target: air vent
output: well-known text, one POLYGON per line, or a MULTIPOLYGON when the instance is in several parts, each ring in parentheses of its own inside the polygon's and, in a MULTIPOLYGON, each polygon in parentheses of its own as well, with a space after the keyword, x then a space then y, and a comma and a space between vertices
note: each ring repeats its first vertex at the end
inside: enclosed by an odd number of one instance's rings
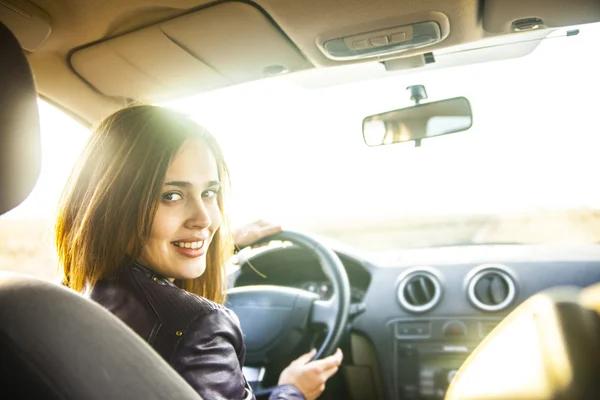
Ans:
POLYGON ((485 311, 498 311, 506 309, 512 303, 516 296, 516 287, 514 279, 503 265, 484 265, 473 270, 467 285, 467 294, 469 299, 474 306, 485 311))
POLYGON ((425 312, 430 310, 440 301, 442 294, 442 287, 438 278, 432 270, 421 268, 411 270, 406 272, 401 276, 397 294, 400 305, 409 312, 425 312))

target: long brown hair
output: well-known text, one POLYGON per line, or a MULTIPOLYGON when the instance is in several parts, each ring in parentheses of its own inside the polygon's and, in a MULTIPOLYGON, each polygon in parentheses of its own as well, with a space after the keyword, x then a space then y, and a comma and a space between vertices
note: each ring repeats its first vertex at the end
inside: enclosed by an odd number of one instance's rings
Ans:
POLYGON ((135 105, 116 112, 102 121, 93 132, 80 159, 71 174, 60 201, 56 226, 56 248, 64 273, 63 284, 79 292, 91 287, 99 280, 113 275, 130 262, 138 258, 150 234, 153 220, 159 204, 160 193, 168 167, 176 153, 187 139, 201 139, 209 146, 218 164, 219 179, 222 184, 217 200, 223 219, 221 226, 215 234, 207 253, 207 269, 201 277, 191 280, 178 280, 174 283, 181 288, 219 303, 225 302, 225 264, 233 249, 227 216, 224 210, 224 198, 229 181, 229 173, 220 148, 212 135, 185 115, 162 107, 146 105, 135 105))

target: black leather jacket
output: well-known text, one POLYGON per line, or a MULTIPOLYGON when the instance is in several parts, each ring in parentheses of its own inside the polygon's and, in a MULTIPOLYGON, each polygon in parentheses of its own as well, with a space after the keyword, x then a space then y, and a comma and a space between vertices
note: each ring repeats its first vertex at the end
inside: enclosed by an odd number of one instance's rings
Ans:
MULTIPOLYGON (((205 400, 238 400, 255 398, 242 373, 245 356, 245 346, 238 319, 233 312, 218 304, 180 289, 168 280, 139 265, 135 264, 127 268, 123 268, 117 277, 99 282, 95 285, 91 293, 91 298, 104 306, 147 341, 205 400)), ((283 385, 275 388, 270 400, 304 400, 305 398, 297 387, 290 385, 283 385)))

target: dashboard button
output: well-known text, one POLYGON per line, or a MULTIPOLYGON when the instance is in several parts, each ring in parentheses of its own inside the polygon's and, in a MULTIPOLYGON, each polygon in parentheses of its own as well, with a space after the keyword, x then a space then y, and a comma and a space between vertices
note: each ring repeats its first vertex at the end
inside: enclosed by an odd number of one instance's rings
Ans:
POLYGON ((404 336, 430 336, 430 322, 401 322, 396 325, 396 334, 401 337, 404 336))
POLYGON ((403 335, 410 335, 412 334, 412 330, 410 326, 404 325, 406 326, 402 326, 398 327, 398 332, 403 335))
POLYGON ((422 368, 420 372, 420 376, 421 380, 433 380, 433 379, 435 376, 435 370, 433 369, 422 368))
POLYGON ((419 323, 414 325, 414 329, 416 334, 419 335, 429 335, 430 331, 429 327, 429 323, 419 323))
POLYGON ((447 324, 444 328, 443 334, 446 336, 462 336, 466 334, 466 329, 465 325, 460 322, 456 321, 452 321, 447 324))

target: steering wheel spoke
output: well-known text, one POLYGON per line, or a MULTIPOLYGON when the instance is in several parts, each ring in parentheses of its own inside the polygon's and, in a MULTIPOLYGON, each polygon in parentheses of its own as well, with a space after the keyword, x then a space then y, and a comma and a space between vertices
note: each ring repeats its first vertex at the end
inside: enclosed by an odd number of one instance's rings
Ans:
POLYGON ((314 300, 312 307, 312 311, 310 319, 310 323, 313 325, 323 325, 327 327, 327 329, 332 329, 335 325, 336 319, 338 312, 338 306, 334 300, 330 299, 331 300, 314 300))

